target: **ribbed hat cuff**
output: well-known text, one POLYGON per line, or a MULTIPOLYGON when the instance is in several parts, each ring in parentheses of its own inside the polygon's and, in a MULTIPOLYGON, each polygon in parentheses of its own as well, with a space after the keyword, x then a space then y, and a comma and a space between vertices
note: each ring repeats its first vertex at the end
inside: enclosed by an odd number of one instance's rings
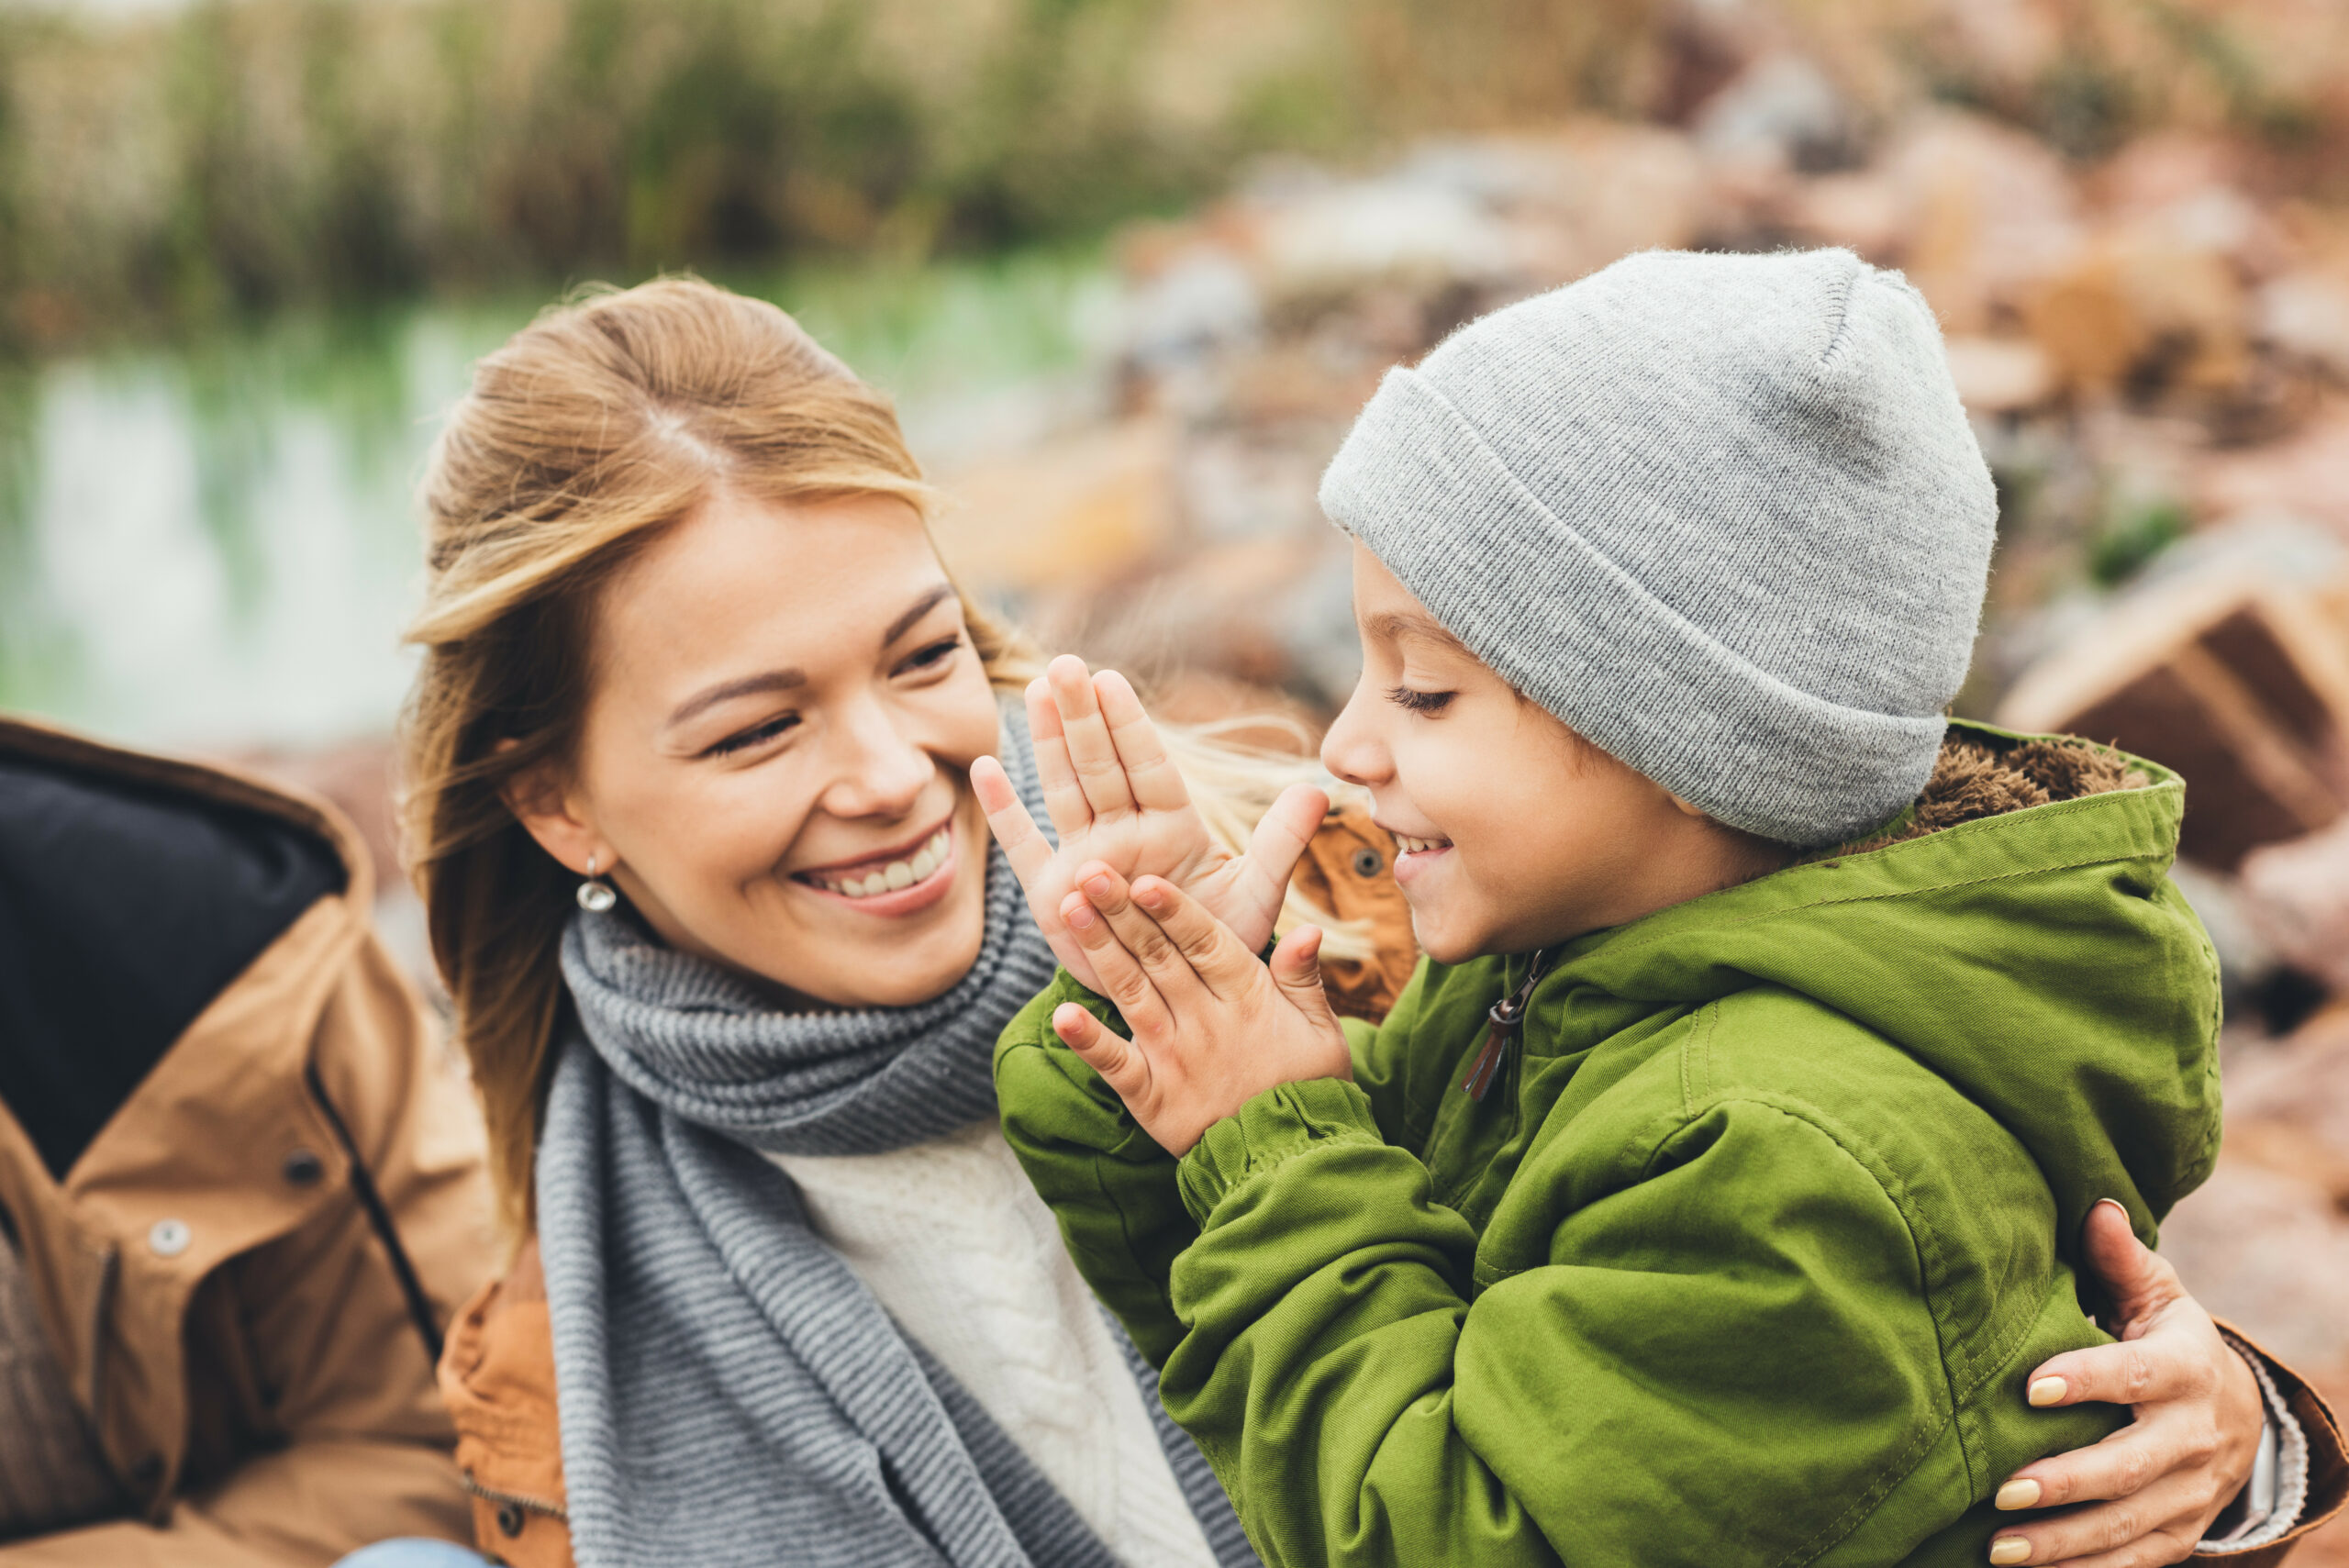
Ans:
MULTIPOLYGON (((1443 395, 1413 371, 1389 372, 1322 479, 1319 500, 1328 517, 1368 549, 1480 660, 1589 741, 1723 823, 1776 840, 1809 848, 1843 841, 1884 823, 1912 801, 1929 779, 1946 726, 1943 715, 1894 716, 1841 706, 1779 682, 1678 615, 1536 499, 1443 395)), ((1653 505, 1645 495, 1606 493, 1617 475, 1588 475, 1593 510, 1653 505)))

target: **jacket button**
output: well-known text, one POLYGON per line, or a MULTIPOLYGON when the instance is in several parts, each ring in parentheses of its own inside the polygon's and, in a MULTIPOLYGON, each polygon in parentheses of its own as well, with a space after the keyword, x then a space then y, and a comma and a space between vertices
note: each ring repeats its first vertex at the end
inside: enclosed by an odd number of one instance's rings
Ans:
POLYGON ((508 1502, 500 1505, 495 1515, 496 1523, 500 1530, 509 1538, 519 1537, 526 1522, 523 1509, 516 1503, 508 1502))
POLYGON ((192 1241, 192 1229, 183 1221, 176 1218, 164 1218, 155 1222, 150 1229, 148 1242, 150 1251, 160 1258, 173 1258, 184 1252, 192 1241))
POLYGON ((1366 878, 1377 875, 1384 867, 1384 857, 1377 851, 1366 847, 1357 851, 1353 858, 1352 866, 1356 876, 1366 878))
POLYGON ((285 1154, 281 1169, 284 1179, 295 1186, 308 1186, 317 1183, 324 1174, 324 1164, 320 1158, 310 1150, 298 1148, 285 1154))

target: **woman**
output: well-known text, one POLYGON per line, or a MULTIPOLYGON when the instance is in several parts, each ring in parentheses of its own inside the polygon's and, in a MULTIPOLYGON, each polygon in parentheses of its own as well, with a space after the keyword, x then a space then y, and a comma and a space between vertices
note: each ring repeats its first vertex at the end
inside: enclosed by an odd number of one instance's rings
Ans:
MULTIPOLYGON (((1129 688, 1065 660, 1030 690, 1025 725, 1001 703, 1033 673, 1018 642, 954 591, 928 539, 926 489, 886 404, 775 309, 694 282, 667 281, 554 310, 483 362, 436 450, 426 488, 432 587, 415 636, 427 649, 404 734, 409 850, 486 1117, 502 1211, 521 1245, 514 1271, 463 1315, 442 1363, 484 1546, 507 1562, 1244 1563, 1253 1560, 1203 1461, 1158 1408, 1151 1370, 1095 1307, 994 1127, 988 1051, 998 1030, 1074 948, 1027 922, 1019 883, 991 849, 966 769, 999 753, 1021 798, 1057 824, 1061 851, 1028 856, 1021 874, 1044 883, 1115 840, 1260 940, 1311 892, 1354 940, 1330 944, 1341 990, 1375 1013, 1412 962, 1375 828, 1343 810, 1317 824, 1282 767, 1183 740, 1182 760, 1148 804, 1093 811, 1073 761, 1148 729, 1129 688)), ((2163 1475, 2162 1507, 2076 1516, 2123 1534, 2202 1524, 2240 1485, 2260 1428, 2248 1376, 2188 1302, 2142 1346, 2165 1387, 2228 1390, 2142 1407, 2125 1440, 2032 1468, 2049 1501, 2117 1495, 2116 1470, 2163 1475), (2222 1418, 2228 1440, 2203 1453, 2182 1435, 2222 1418)), ((2082 1397, 2118 1363, 2093 1351, 2068 1369, 2082 1397)))

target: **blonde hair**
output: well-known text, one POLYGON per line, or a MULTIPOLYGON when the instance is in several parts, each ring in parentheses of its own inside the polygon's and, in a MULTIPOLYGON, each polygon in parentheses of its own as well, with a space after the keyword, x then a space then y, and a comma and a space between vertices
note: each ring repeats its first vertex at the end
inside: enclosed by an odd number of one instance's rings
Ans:
MULTIPOLYGON (((549 310, 481 361, 432 450, 423 487, 429 583, 425 606, 407 634, 425 652, 400 723, 402 842, 488 1129, 497 1215, 511 1243, 533 1225, 532 1166, 564 994, 557 955, 576 876, 535 843, 507 806, 507 794, 535 771, 568 765, 588 695, 590 627, 600 589, 668 526, 686 516, 719 484, 774 500, 870 495, 901 497, 928 521, 936 499, 902 439, 892 406, 776 307, 690 278, 666 278, 626 291, 593 286, 549 310)), ((1235 851, 1282 786, 1319 773, 1301 760, 1254 753, 1203 734, 1169 730, 1167 740, 1214 835, 1235 851)), ((1017 691, 1041 668, 1027 640, 964 596, 961 604, 974 647, 995 687, 1017 691)), ((1333 927, 1326 948, 1333 958, 1368 956, 1361 929, 1333 927)), ((1292 895, 1282 924, 1330 918, 1292 895)))

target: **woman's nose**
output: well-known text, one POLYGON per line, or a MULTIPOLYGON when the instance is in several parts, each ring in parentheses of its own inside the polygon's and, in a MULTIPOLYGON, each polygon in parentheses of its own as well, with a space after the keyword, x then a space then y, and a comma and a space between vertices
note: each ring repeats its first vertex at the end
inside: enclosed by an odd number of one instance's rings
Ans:
POLYGON ((838 732, 842 743, 835 781, 826 795, 825 807, 840 817, 901 816, 913 809, 939 767, 931 754, 878 705, 868 705, 849 715, 838 732))

